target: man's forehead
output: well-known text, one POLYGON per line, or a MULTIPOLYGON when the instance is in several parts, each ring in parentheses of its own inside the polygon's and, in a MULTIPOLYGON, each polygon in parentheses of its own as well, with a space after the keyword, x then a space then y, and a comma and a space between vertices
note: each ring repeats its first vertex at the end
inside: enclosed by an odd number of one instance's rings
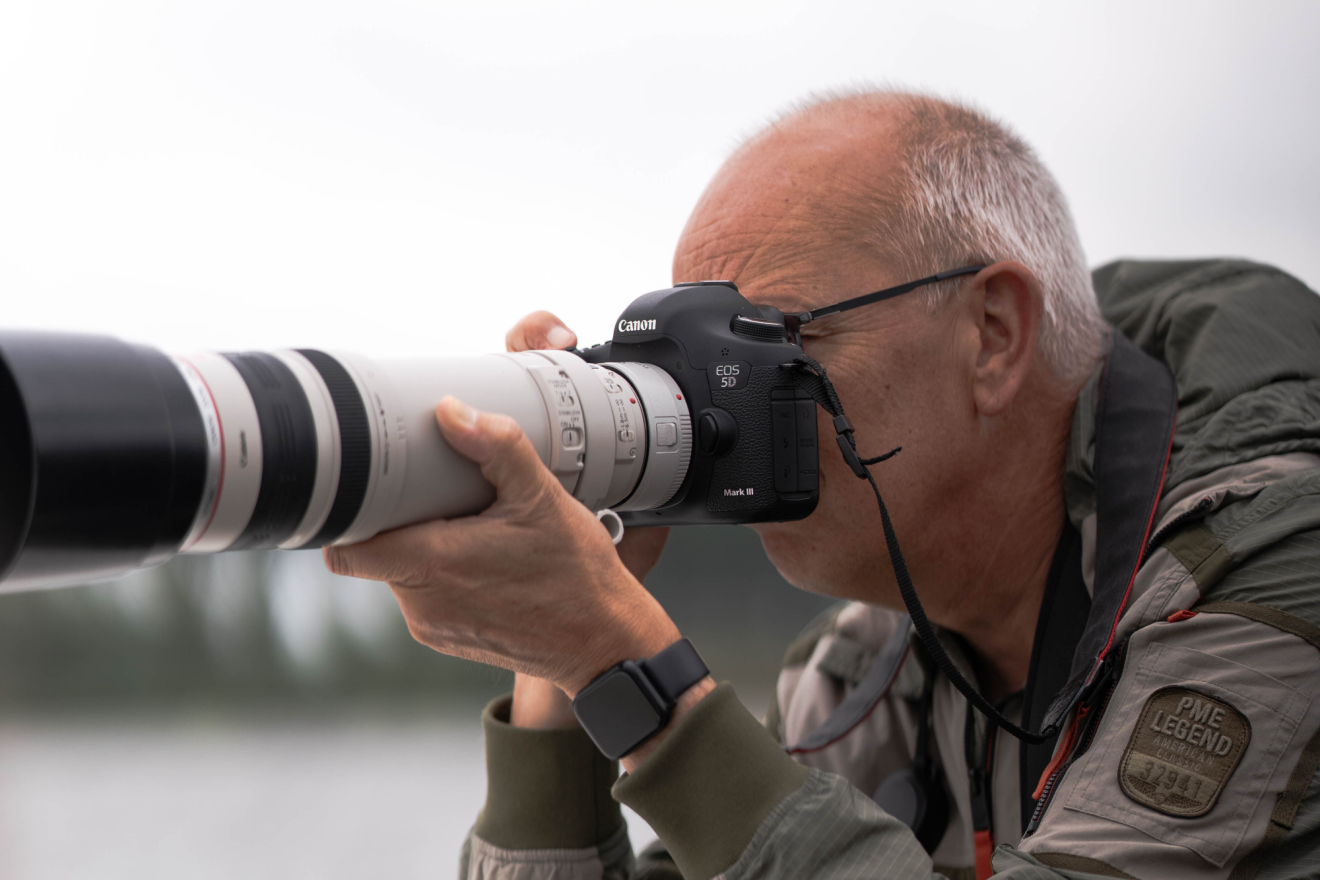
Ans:
POLYGON ((749 298, 788 310, 801 310, 840 298, 835 294, 855 275, 858 261, 872 261, 877 250, 870 240, 867 219, 887 195, 895 159, 891 126, 875 119, 836 114, 832 118, 803 120, 763 134, 738 152, 720 169, 697 205, 681 237, 674 259, 674 280, 733 279, 749 298))
POLYGON ((800 312, 869 292, 868 284, 878 289, 889 283, 883 260, 876 248, 860 241, 842 241, 820 225, 797 217, 787 218, 772 230, 758 233, 738 228, 736 219, 730 222, 728 232, 710 231, 701 246, 675 258, 674 281, 731 280, 751 302, 775 306, 785 312, 800 312))

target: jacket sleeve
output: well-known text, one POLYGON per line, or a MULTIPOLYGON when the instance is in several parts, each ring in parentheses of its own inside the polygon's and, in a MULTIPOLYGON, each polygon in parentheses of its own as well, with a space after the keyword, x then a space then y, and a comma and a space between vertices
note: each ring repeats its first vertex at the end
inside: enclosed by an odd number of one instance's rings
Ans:
POLYGON ((507 695, 492 702, 483 713, 488 782, 486 802, 464 844, 460 858, 460 877, 493 880, 620 880, 634 876, 633 856, 620 806, 610 795, 610 787, 618 776, 617 764, 604 758, 581 729, 533 730, 512 727, 508 722, 511 698, 507 695))
MULTIPOLYGON (((909 829, 840 777, 796 764, 744 707, 726 683, 689 713, 638 771, 615 782, 613 765, 601 758, 581 731, 527 731, 507 725, 507 697, 486 710, 489 788, 486 804, 464 848, 461 877, 538 880, 553 878, 672 878, 675 867, 687 880, 769 880, 938 877, 929 858, 909 829), (673 867, 666 871, 664 859, 634 861, 616 798, 636 810, 657 831, 673 867)), ((1017 880, 1086 877, 1086 873, 1060 873, 1025 855, 1016 854, 1003 864, 1002 876, 1017 880)))

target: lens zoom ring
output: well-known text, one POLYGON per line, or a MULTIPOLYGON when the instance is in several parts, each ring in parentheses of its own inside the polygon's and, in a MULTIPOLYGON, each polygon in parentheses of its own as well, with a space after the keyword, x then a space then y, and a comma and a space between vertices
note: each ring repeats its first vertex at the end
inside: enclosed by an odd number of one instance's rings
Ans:
POLYGON ((358 387, 345 368, 333 356, 317 350, 301 349, 297 352, 308 360, 320 374, 328 390, 335 409, 340 438, 341 456, 340 476, 333 504, 324 525, 302 548, 319 547, 332 543, 344 534, 357 516, 365 498, 371 472, 371 448, 370 421, 358 387))

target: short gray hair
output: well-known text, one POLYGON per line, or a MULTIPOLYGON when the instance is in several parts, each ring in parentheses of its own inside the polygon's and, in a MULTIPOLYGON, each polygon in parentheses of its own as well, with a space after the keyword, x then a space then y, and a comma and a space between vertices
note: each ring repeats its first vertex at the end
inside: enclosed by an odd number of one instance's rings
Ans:
MULTIPOLYGON (((867 89, 817 96, 793 109, 779 124, 799 115, 837 110, 866 112, 870 108, 897 113, 899 179, 864 197, 865 240, 878 247, 910 280, 961 266, 1014 259, 1035 272, 1044 290, 1043 316, 1037 351, 1064 385, 1080 386, 1099 360, 1105 329, 1074 222, 1060 187, 1029 145, 1005 125, 969 105, 920 94, 886 89, 867 89)), ((952 280, 929 288, 923 295, 933 309, 948 301, 960 280, 952 280)))

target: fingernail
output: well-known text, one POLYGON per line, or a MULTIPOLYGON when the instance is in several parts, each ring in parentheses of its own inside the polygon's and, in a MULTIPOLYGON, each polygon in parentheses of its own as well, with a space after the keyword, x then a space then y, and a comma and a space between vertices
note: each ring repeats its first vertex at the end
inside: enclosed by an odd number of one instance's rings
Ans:
POLYGON ((547 342, 551 348, 558 349, 566 348, 573 342, 573 334, 568 330, 561 326, 555 326, 550 329, 546 336, 547 342))
POLYGON ((476 425, 478 414, 476 410, 456 398, 446 397, 448 407, 453 418, 459 422, 464 427, 471 428, 476 425))

